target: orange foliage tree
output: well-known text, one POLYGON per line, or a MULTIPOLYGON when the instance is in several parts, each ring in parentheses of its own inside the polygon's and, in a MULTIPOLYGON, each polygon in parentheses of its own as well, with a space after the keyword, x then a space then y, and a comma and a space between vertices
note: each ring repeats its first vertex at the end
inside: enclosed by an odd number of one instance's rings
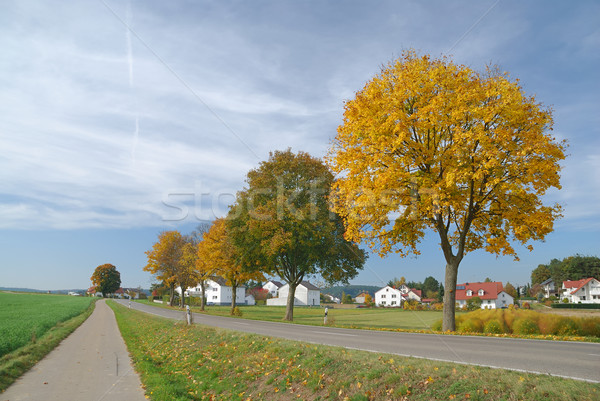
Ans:
MULTIPOLYGON (((152 249, 146 252, 148 263, 143 269, 155 275, 157 279, 165 283, 170 290, 170 304, 173 305, 175 294, 174 288, 181 277, 183 249, 186 242, 184 237, 177 231, 164 231, 159 234, 157 242, 153 245, 152 249)), ((182 292, 186 289, 182 287, 182 292)))
POLYGON ((437 59, 407 51, 402 57, 386 66, 345 104, 344 116, 328 158, 329 165, 339 178, 334 185, 334 209, 344 217, 347 239, 364 242, 383 255, 393 251, 401 255, 418 254, 418 245, 428 228, 436 232, 446 261, 443 330, 455 330, 455 291, 459 265, 466 253, 479 249, 498 255, 517 256, 512 244, 521 243, 531 250, 530 240, 541 240, 553 230, 553 221, 561 216, 561 205, 543 205, 542 196, 551 188, 560 188, 560 163, 565 157, 566 143, 557 141, 549 132, 553 123, 551 110, 542 106, 534 97, 525 95, 518 82, 491 68, 482 74, 443 58, 437 59))
POLYGON ((104 264, 97 267, 91 277, 92 282, 96 288, 96 291, 101 292, 103 297, 106 297, 107 294, 112 294, 119 289, 121 284, 120 273, 117 271, 115 266, 111 264, 104 264))
POLYGON ((224 279, 226 285, 232 287, 231 314, 233 314, 236 306, 236 294, 239 287, 250 280, 264 280, 264 276, 262 272, 258 271, 246 271, 242 269, 236 247, 234 247, 228 234, 228 229, 224 219, 220 218, 215 220, 208 232, 203 235, 203 239, 198 246, 199 263, 206 274, 224 279))

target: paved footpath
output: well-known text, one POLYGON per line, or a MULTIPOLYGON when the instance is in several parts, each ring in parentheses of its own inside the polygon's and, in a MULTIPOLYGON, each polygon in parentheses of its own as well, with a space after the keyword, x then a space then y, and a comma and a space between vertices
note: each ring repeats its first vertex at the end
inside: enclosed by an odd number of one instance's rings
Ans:
POLYGON ((95 310, 87 320, 34 367, 20 378, 4 392, 0 394, 0 401, 38 400, 51 401, 76 400, 80 401, 123 400, 131 401, 146 400, 139 377, 133 369, 125 344, 118 329, 113 311, 106 304, 104 299, 96 303, 95 310))

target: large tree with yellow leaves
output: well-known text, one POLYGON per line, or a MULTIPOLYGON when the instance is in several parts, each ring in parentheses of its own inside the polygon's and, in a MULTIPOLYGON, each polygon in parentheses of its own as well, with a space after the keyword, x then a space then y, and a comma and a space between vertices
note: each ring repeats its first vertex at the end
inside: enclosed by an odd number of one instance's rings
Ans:
POLYGON ((347 238, 354 241, 364 241, 383 255, 395 251, 402 256, 419 253, 418 245, 428 228, 437 232, 446 261, 443 330, 455 330, 455 292, 459 265, 466 253, 480 249, 499 255, 517 256, 513 243, 519 243, 531 250, 530 241, 544 239, 553 229, 553 221, 562 215, 559 204, 543 205, 542 196, 551 188, 560 188, 560 161, 565 158, 565 143, 557 141, 550 133, 553 124, 551 110, 543 106, 532 96, 527 96, 517 82, 491 68, 482 74, 444 58, 437 59, 407 51, 402 57, 386 66, 345 105, 343 124, 339 128, 328 158, 329 166, 339 175, 334 187, 334 209, 344 217, 347 238))

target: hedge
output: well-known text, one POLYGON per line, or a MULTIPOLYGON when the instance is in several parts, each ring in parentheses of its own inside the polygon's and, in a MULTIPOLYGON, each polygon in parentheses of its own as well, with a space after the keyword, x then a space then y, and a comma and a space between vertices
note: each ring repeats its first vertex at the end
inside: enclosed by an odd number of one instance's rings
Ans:
POLYGON ((552 308, 563 309, 600 309, 600 304, 576 304, 570 303, 566 304, 562 303, 554 303, 550 305, 552 308))

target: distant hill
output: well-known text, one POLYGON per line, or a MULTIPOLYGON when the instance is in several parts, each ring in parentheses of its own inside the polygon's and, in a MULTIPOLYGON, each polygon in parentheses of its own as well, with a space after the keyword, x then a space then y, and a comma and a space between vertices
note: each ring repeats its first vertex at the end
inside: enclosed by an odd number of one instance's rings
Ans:
MULTIPOLYGON (((0 291, 26 292, 35 293, 48 293, 48 290, 42 290, 26 288, 18 288, 4 287, 0 287, 0 291)), ((85 294, 87 290, 85 289, 66 289, 64 290, 51 290, 50 293, 55 294, 67 294, 70 292, 76 292, 81 294, 85 294)))
MULTIPOLYGON (((48 290, 43 290, 24 288, 0 287, 0 291, 26 292, 37 293, 48 293, 48 290)), ((86 289, 71 289, 51 290, 50 293, 55 294, 67 294, 70 292, 75 292, 80 294, 85 295, 87 291, 87 287, 86 289)), ((150 295, 151 291, 148 289, 141 289, 146 295, 150 295)))
POLYGON ((0 287, 0 291, 4 291, 23 292, 44 293, 48 292, 46 290, 42 290, 25 288, 20 288, 4 287, 0 287))
POLYGON ((368 292, 372 296, 374 296, 375 292, 382 287, 377 286, 361 285, 350 285, 346 286, 336 286, 329 288, 323 289, 321 293, 329 294, 340 299, 343 292, 350 295, 354 298, 362 292, 368 292))

